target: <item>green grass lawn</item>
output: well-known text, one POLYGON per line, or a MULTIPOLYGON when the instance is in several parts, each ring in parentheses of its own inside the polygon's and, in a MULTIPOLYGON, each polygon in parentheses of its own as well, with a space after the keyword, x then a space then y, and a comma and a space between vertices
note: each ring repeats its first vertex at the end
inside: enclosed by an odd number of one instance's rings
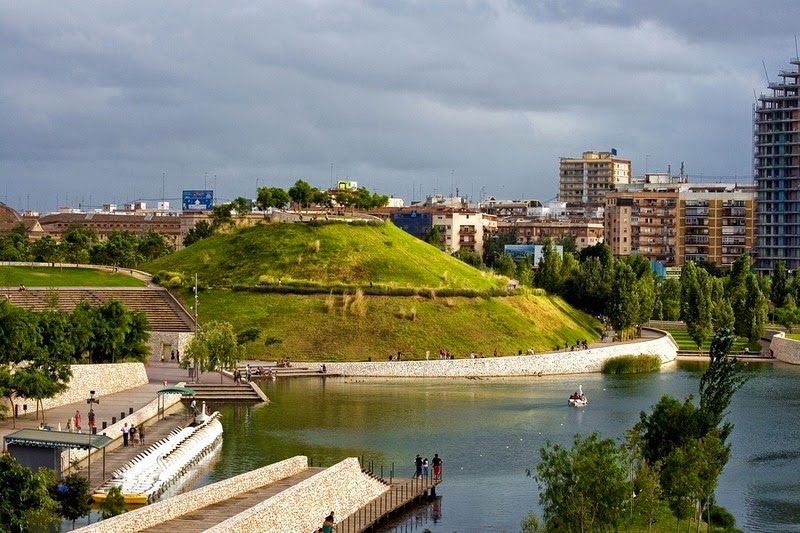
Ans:
POLYGON ((22 283, 27 287, 63 287, 67 286, 88 287, 142 287, 146 285, 143 281, 122 273, 113 273, 109 271, 89 268, 53 267, 0 266, 0 286, 16 288, 22 283))
MULTIPOLYGON (((670 329, 666 331, 672 335, 679 347, 679 350, 684 351, 697 351, 698 349, 697 344, 690 337, 687 330, 680 330, 670 329)), ((733 354, 737 354, 743 348, 748 346, 748 339, 741 337, 736 337, 731 350, 733 354)), ((705 352, 709 351, 712 336, 709 336, 702 345, 701 351, 705 352)), ((760 346, 751 346, 749 350, 753 351, 760 352, 760 346)))
POLYGON ((154 273, 161 271, 180 272, 192 278, 196 272, 204 285, 228 288, 234 284, 255 285, 262 281, 273 283, 306 280, 325 285, 338 283, 367 285, 371 282, 392 287, 463 288, 481 290, 506 287, 507 279, 474 268, 409 234, 390 223, 369 226, 338 223, 319 225, 292 223, 263 223, 254 226, 234 229, 227 233, 217 234, 144 266, 145 270, 154 273))
MULTIPOLYGON (((424 359, 426 350, 436 359, 440 348, 448 349, 458 358, 468 357, 471 350, 491 356, 496 348, 498 355, 511 355, 533 346, 537 352, 549 351, 555 346, 581 339, 593 341, 598 338, 599 324, 591 317, 568 306, 560 298, 528 295, 491 298, 444 298, 365 296, 363 315, 342 312, 344 297, 267 294, 214 289, 200 292, 199 321, 224 320, 231 322, 237 331, 250 327, 258 327, 261 331, 260 339, 247 345, 248 357, 274 359, 287 355, 296 360, 319 361, 329 360, 342 361, 384 360, 399 350, 407 359, 424 359), (280 344, 264 347, 266 337, 280 338, 280 344)), ((194 298, 185 293, 187 304, 194 298)))

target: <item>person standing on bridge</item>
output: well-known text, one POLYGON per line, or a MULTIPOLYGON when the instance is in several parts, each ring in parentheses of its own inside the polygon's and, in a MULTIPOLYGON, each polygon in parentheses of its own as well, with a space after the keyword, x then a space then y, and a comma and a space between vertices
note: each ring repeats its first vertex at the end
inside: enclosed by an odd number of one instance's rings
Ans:
POLYGON ((443 461, 436 453, 433 459, 432 458, 433 474, 434 480, 441 480, 442 468, 443 461))
POLYGON ((417 453, 415 460, 415 473, 414 477, 422 477, 422 469, 423 461, 420 455, 418 454, 417 453))

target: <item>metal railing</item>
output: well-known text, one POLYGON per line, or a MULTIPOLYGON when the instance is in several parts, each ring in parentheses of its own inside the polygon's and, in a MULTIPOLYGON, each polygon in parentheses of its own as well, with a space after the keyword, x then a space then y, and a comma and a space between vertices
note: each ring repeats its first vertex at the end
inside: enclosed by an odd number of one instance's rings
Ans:
POLYGON ((380 496, 365 505, 335 525, 337 533, 357 533, 370 530, 387 516, 415 501, 432 489, 442 481, 442 476, 434 478, 431 470, 426 476, 413 477, 401 484, 392 484, 395 468, 393 463, 389 472, 389 482, 383 476, 383 466, 380 467, 380 476, 376 475, 374 461, 365 462, 362 456, 362 468, 369 473, 390 486, 388 490, 380 496))

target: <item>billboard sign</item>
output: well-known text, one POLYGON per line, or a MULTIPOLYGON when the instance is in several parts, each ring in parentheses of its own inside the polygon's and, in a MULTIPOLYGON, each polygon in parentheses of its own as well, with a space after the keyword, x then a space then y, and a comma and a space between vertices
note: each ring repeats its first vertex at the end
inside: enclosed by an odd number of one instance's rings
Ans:
POLYGON ((182 209, 185 211, 211 211, 213 207, 213 190, 184 190, 182 194, 182 209))

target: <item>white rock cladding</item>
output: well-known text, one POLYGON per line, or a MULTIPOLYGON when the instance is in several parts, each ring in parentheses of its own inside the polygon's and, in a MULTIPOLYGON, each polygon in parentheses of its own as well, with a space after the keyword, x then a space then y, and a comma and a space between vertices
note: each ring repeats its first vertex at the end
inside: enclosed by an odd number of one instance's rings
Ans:
MULTIPOLYGON (((301 472, 308 468, 308 459, 304 456, 298 456, 182 494, 160 501, 77 530, 81 532, 104 533, 131 532, 144 530, 194 511, 233 497, 253 489, 261 487, 301 472)), ((300 531, 286 528, 282 531, 300 531)))
POLYGON ((669 334, 665 334, 659 338, 638 342, 615 344, 585 350, 547 353, 534 355, 495 357, 470 359, 385 362, 372 362, 326 363, 326 369, 328 373, 352 376, 395 377, 486 377, 570 374, 599 372, 606 360, 622 356, 654 355, 661 358, 662 364, 676 359, 678 346, 669 334))
POLYGON ((345 518, 388 490, 388 486, 363 473, 357 458, 348 458, 247 510, 207 530, 216 533, 249 532, 255 531, 269 533, 308 532, 317 531, 330 511, 334 511, 338 521, 345 518))
POLYGON ((775 358, 781 361, 792 364, 800 364, 800 341, 785 338, 785 332, 779 332, 772 337, 770 345, 770 349, 775 358))
MULTIPOLYGON (((71 365, 72 375, 67 390, 55 397, 43 400, 43 408, 48 409, 78 402, 85 402, 89 395, 89 391, 94 390, 98 397, 123 391, 148 384, 148 379, 144 363, 117 363, 111 364, 71 365)), ((18 402, 26 400, 22 397, 18 402)), ((32 403, 33 399, 27 402, 32 403)))

